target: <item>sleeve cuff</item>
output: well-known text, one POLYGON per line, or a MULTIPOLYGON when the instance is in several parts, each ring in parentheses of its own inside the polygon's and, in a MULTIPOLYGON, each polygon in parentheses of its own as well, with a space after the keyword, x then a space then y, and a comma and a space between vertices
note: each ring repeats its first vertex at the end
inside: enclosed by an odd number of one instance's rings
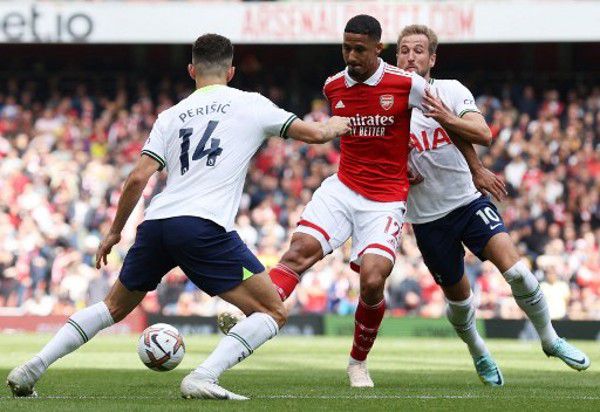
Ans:
POLYGON ((459 113, 458 117, 461 118, 467 113, 473 112, 471 113, 477 113, 481 114, 482 113, 478 110, 472 109, 465 109, 459 113))
POLYGON ((298 118, 296 115, 291 115, 282 126, 280 130, 279 136, 285 139, 286 137, 287 139, 287 132, 289 128, 289 127, 294 120, 298 118))
POLYGON ((146 150, 142 150, 141 155, 146 155, 150 157, 159 163, 159 165, 160 165, 158 170, 160 171, 164 169, 166 165, 165 161, 158 155, 155 153, 149 150, 145 149, 146 150))

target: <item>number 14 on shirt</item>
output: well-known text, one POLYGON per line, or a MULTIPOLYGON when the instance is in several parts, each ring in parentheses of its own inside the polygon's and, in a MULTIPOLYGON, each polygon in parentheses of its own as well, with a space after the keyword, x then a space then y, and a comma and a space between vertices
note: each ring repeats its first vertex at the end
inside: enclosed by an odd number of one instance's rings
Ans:
MULTIPOLYGON (((215 166, 216 160, 223 150, 219 147, 220 139, 215 138, 211 139, 210 147, 207 150, 205 147, 208 140, 216 128, 219 122, 214 120, 209 121, 202 137, 192 155, 192 161, 201 159, 206 156, 207 156, 206 166, 215 166)), ((193 134, 193 128, 183 128, 179 130, 179 137, 181 140, 181 153, 180 157, 181 169, 181 175, 185 174, 189 169, 189 156, 190 138, 193 134)))

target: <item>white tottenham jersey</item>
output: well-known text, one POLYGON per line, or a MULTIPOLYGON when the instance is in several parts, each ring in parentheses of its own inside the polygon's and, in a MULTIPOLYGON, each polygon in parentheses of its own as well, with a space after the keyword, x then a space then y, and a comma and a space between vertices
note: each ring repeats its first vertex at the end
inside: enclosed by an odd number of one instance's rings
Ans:
MULTIPOLYGON (((436 120, 424 116, 423 112, 417 109, 413 109, 411 123, 409 164, 412 170, 422 175, 424 179, 421 183, 410 187, 407 204, 407 221, 413 223, 424 223, 433 221, 441 218, 457 208, 467 204, 481 196, 472 182, 472 177, 467 162, 462 154, 452 142, 448 134, 436 120)), ((469 112, 480 112, 475 103, 471 92, 457 80, 440 80, 436 79, 430 81, 433 94, 437 93, 441 99, 455 115, 460 117, 469 112)))
POLYGON ((277 135, 285 137, 288 127, 297 116, 279 108, 261 94, 242 91, 222 85, 214 85, 199 89, 176 105, 160 113, 143 148, 142 153, 151 157, 167 168, 168 175, 165 189, 153 198, 145 214, 146 221, 179 216, 195 216, 211 220, 231 232, 238 209, 250 160, 266 137, 277 135))

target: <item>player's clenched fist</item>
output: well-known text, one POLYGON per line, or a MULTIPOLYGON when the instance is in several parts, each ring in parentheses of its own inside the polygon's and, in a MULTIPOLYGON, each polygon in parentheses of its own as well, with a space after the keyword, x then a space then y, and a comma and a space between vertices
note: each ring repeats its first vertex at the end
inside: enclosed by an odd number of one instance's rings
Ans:
POLYGON ((330 132, 333 136, 332 138, 334 138, 352 133, 352 129, 350 121, 350 118, 337 116, 332 116, 326 123, 328 128, 330 132))
POLYGON ((424 178, 421 174, 414 170, 409 167, 407 172, 409 184, 412 186, 419 184, 423 182, 424 178))

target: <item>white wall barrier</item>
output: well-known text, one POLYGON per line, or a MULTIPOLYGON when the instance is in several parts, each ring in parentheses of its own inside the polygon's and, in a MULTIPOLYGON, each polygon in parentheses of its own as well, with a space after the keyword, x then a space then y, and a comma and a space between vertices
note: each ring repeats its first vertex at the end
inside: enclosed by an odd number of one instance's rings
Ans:
POLYGON ((92 2, 52 2, 0 1, 0 43, 158 43, 189 44, 201 33, 214 32, 230 37, 235 43, 268 44, 298 44, 339 43, 346 21, 354 15, 362 13, 370 14, 380 19, 384 30, 384 42, 395 43, 397 34, 404 25, 415 23, 427 24, 437 31, 441 41, 449 43, 579 41, 600 41, 600 1, 588 0, 461 0, 463 1, 353 2, 302 1, 253 3, 185 2, 128 2, 114 1, 92 2))

